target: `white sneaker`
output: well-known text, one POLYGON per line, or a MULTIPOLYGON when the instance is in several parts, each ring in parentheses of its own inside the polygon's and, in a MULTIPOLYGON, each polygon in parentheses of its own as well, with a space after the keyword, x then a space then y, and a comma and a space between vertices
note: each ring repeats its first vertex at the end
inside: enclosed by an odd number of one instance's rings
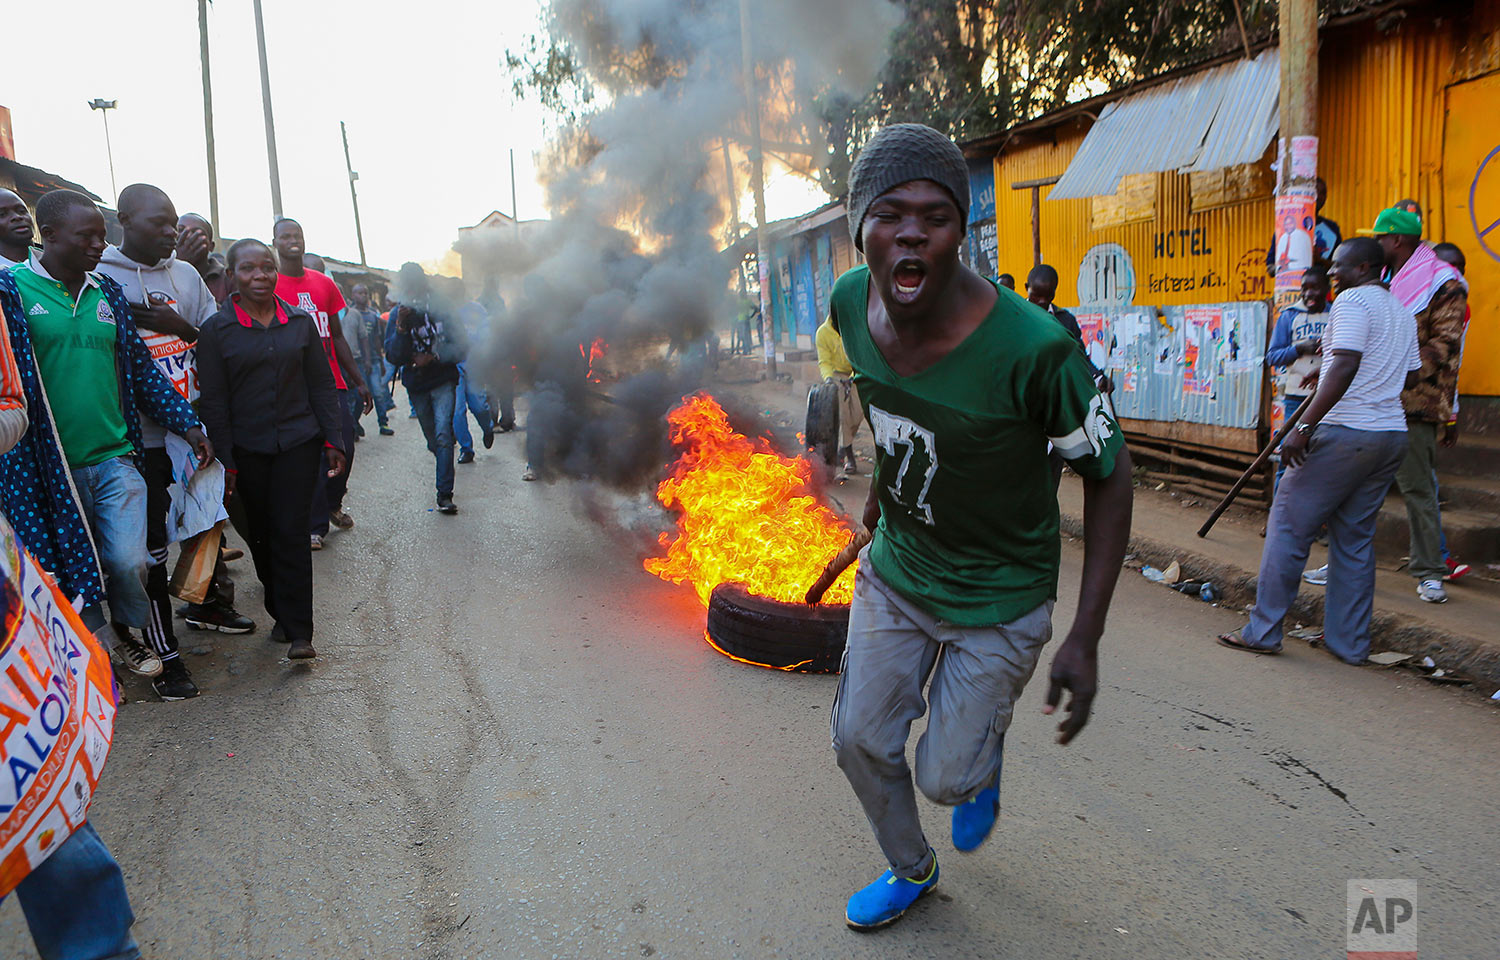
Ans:
POLYGON ((1421 581, 1417 588, 1417 594, 1421 600, 1431 603, 1445 603, 1448 599, 1445 588, 1440 580, 1429 579, 1421 581))
POLYGON ((322 536, 315 534, 310 534, 310 549, 313 551, 320 551, 323 547, 324 542, 322 536))
POLYGON ((1328 565, 1326 564, 1318 568, 1307 571, 1303 574, 1303 579, 1309 584, 1321 586, 1326 586, 1328 579, 1328 565))
POLYGON ((158 655, 134 636, 121 630, 116 632, 115 642, 111 650, 111 656, 115 663, 142 677, 155 678, 163 673, 163 664, 158 655))

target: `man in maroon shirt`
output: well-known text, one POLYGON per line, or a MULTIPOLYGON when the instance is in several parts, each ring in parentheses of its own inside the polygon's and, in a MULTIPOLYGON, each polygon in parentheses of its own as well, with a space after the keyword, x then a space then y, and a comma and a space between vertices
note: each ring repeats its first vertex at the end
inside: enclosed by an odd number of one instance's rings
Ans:
POLYGON ((344 448, 347 452, 347 466, 339 476, 327 478, 329 464, 325 463, 314 496, 310 532, 312 549, 320 550, 331 524, 347 530, 355 522, 343 509, 343 501, 352 467, 354 444, 354 424, 344 391, 355 389, 366 413, 373 409, 373 398, 343 337, 339 315, 347 307, 343 295, 329 276, 304 266, 305 242, 302 228, 294 219, 282 218, 273 227, 273 242, 278 259, 277 297, 312 315, 329 360, 336 386, 341 392, 340 407, 344 412, 344 448))

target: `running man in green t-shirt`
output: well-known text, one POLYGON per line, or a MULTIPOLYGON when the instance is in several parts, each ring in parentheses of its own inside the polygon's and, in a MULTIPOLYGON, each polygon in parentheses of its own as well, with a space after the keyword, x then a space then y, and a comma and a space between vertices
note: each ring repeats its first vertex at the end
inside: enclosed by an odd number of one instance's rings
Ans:
POLYGON ((1049 443, 1077 470, 1085 483, 1085 554, 1079 605, 1069 634, 1053 659, 1045 712, 1052 713, 1071 690, 1058 742, 1068 743, 1086 724, 1097 687, 1097 648, 1129 534, 1132 499, 1130 459, 1112 410, 1072 337, 1048 314, 963 267, 958 259, 969 205, 967 164, 953 141, 920 124, 886 126, 868 142, 850 172, 849 219, 854 241, 868 260, 835 283, 830 314, 842 337, 877 448, 877 468, 863 520, 875 537, 861 558, 832 725, 836 757, 864 808, 891 869, 849 899, 845 920, 858 930, 891 924, 938 881, 937 860, 921 829, 906 749, 911 723, 924 713, 923 687, 930 681, 931 716, 916 749, 916 783, 932 801, 954 807, 952 830, 955 848, 973 851, 988 837, 998 816, 1002 746, 1014 705, 1050 637, 1060 558, 1058 509, 1048 463, 1049 443))

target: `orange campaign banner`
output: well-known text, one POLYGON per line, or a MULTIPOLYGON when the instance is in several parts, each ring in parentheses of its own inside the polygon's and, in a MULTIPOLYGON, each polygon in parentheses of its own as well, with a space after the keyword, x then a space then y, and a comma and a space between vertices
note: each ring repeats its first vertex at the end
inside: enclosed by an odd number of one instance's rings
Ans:
POLYGON ((7 523, 0 519, 0 559, 4 580, 0 587, 0 616, 4 619, 0 642, 0 897, 9 893, 85 822, 89 805, 110 748, 116 706, 108 658, 58 586, 28 554, 7 523))

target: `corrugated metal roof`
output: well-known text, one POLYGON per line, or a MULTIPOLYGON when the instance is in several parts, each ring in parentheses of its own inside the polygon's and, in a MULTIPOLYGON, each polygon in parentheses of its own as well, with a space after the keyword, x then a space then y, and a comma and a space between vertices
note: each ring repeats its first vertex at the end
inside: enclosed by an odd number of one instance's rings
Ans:
POLYGON ((1280 83, 1279 50, 1267 50, 1253 60, 1243 60, 1226 69, 1233 71, 1224 84, 1222 101, 1205 138, 1200 156, 1183 172, 1204 171, 1253 162, 1259 159, 1279 129, 1279 89, 1280 83))
POLYGON ((1255 58, 1222 65, 1135 94, 1106 106, 1048 199, 1067 199, 1114 194, 1122 175, 1172 170, 1187 171, 1207 170, 1258 160, 1278 128, 1279 51, 1268 49, 1255 58))
POLYGON ((85 187, 50 172, 4 157, 0 157, 0 174, 7 174, 15 183, 17 190, 24 197, 30 195, 34 199, 45 193, 55 189, 68 189, 80 192, 97 202, 102 202, 102 198, 85 187))

